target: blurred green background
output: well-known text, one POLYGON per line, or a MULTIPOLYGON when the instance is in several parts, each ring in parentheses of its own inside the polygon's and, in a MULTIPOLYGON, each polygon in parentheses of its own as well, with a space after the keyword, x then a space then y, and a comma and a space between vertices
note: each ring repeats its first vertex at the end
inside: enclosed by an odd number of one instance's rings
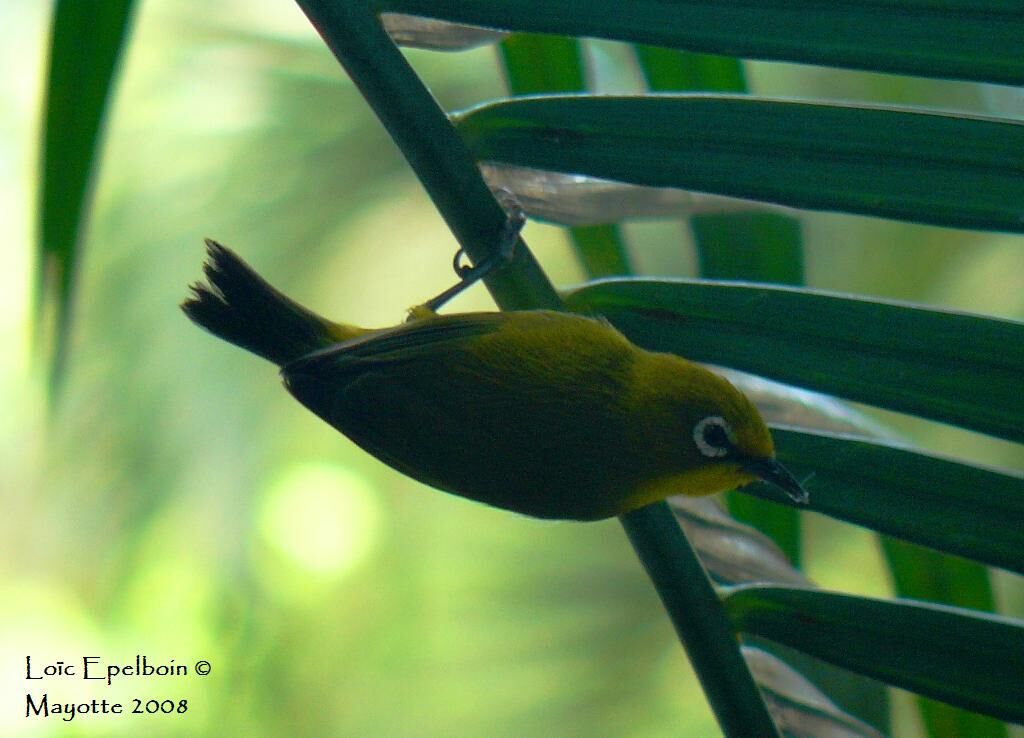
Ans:
MULTIPOLYGON (((200 272, 204 235, 236 249, 279 288, 326 315, 373 326, 399 322, 406 309, 450 284, 453 241, 394 146, 298 10, 288 2, 206 4, 193 0, 148 0, 140 5, 108 127, 80 276, 67 380, 55 413, 47 420, 44 372, 32 350, 33 247, 39 112, 49 7, 26 0, 0 6, 0 58, 12 72, 0 77, 0 215, 7 243, 0 258, 0 482, 4 501, 0 524, 0 677, 3 681, 0 735, 303 736, 715 736, 719 732, 653 591, 617 523, 539 523, 419 487, 370 458, 286 396, 272 367, 195 329, 175 307, 200 272), (109 688, 73 679, 27 683, 23 665, 98 655, 107 663, 133 662, 137 653, 156 663, 211 661, 212 674, 171 679, 124 679, 109 688), (25 693, 56 701, 188 699, 186 715, 25 719, 25 693)), ((1024 319, 1024 239, 828 214, 804 216, 808 284, 1024 319)), ((750 64, 751 87, 760 94, 900 102, 1024 117, 1024 96, 1009 88, 925 81, 779 64, 750 64)), ((856 593, 891 594, 872 535, 851 526, 808 516, 806 568, 820 585, 856 593)), ((453 55, 407 52, 446 109, 462 108, 504 92, 494 48, 453 55)), ((1020 447, 922 421, 879 415, 916 443, 932 451, 1018 468, 1024 466, 1020 447)), ((692 275, 695 263, 684 226, 678 223, 631 223, 627 228, 639 273, 692 275)), ((557 285, 583 278, 559 229, 531 223, 525 237, 557 285)), ((588 47, 610 90, 636 89, 636 70, 621 67, 619 46, 605 42, 588 47)), ((1024 616, 1020 579, 1000 571, 995 581, 1003 611, 1024 616)), ((486 309, 492 303, 479 287, 458 300, 454 309, 486 309)), ((894 735, 917 734, 913 710, 899 710, 894 735)))

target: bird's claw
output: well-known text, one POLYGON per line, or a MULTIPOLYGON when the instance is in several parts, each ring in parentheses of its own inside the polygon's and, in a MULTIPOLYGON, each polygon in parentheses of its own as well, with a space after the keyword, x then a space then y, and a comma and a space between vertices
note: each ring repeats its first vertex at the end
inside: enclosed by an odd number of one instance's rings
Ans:
POLYGON ((467 255, 461 246, 455 253, 452 264, 454 271, 461 281, 424 303, 421 307, 433 312, 474 283, 492 272, 505 266, 512 261, 521 231, 526 221, 526 215, 516 196, 508 189, 502 188, 494 192, 495 197, 506 213, 507 219, 498 240, 497 248, 485 259, 475 266, 463 262, 467 255))

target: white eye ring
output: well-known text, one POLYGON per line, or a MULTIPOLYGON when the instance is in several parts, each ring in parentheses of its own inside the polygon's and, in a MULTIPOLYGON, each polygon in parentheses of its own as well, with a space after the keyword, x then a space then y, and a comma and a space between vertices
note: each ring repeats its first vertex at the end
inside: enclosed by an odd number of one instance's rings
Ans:
POLYGON ((693 438, 695 443, 702 454, 707 457, 714 458, 722 457, 728 454, 729 450, 729 446, 720 446, 714 445, 708 442, 705 437, 705 432, 709 426, 716 426, 721 428, 727 438, 732 440, 734 435, 730 426, 721 416, 710 416, 698 422, 693 431, 693 438))

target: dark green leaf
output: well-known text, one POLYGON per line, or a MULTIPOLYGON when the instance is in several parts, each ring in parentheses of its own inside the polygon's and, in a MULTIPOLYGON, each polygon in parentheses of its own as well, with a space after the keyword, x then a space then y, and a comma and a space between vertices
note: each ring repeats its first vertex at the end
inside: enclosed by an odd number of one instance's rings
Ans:
POLYGON ((750 212, 749 213, 705 214, 694 216, 691 221, 695 239, 700 275, 707 279, 745 280, 778 284, 799 285, 803 283, 803 252, 799 221, 793 217, 776 213, 750 212))
POLYGON ((582 63, 579 42, 573 38, 528 34, 514 34, 503 41, 499 46, 504 64, 509 91, 516 96, 544 92, 576 92, 586 89, 585 71, 582 63))
POLYGON ((59 0, 55 6, 51 31, 49 62, 43 117, 44 123, 40 202, 39 206, 40 224, 38 248, 37 311, 41 317, 44 304, 54 300, 52 377, 57 381, 61 372, 66 345, 77 256, 89 204, 90 183, 97 167, 96 156, 105 114, 118 60, 126 43, 133 4, 132 0, 110 0, 106 2, 83 2, 79 0, 59 0))
POLYGON ((921 546, 887 537, 882 537, 883 553, 893 569, 893 584, 898 596, 931 601, 949 605, 991 612, 995 611, 995 603, 987 567, 958 557, 945 555, 921 546))
MULTIPOLYGON (((576 39, 545 35, 515 34, 502 42, 500 47, 510 93, 517 95, 553 92, 574 92, 587 90, 586 71, 580 42, 576 39)), ((577 255, 590 277, 631 274, 627 250, 617 225, 601 224, 588 226, 578 226, 570 229, 570 235, 577 255)))
POLYGON ((633 273, 628 250, 622 239, 618 226, 610 224, 604 225, 578 226, 571 228, 570 235, 577 254, 587 274, 594 277, 621 275, 633 273))
POLYGON ((1010 721, 1024 722, 1024 623, 1011 619, 945 606, 903 600, 885 601, 804 589, 752 585, 731 591, 723 597, 726 609, 738 629, 796 648, 831 662, 887 682, 965 708, 1010 721))
POLYGON ((919 695, 917 699, 922 717, 929 738, 1008 738, 1008 727, 1004 722, 988 715, 980 714, 933 699, 919 695))
POLYGON ((615 39, 733 56, 783 60, 913 74, 1015 83, 1024 82, 1024 57, 1020 52, 1020 29, 1024 27, 1024 7, 1014 0, 902 0, 884 3, 868 0, 834 3, 811 0, 764 0, 757 2, 679 0, 641 1, 593 0, 584 4, 563 0, 378 0, 378 8, 506 29, 615 39))
POLYGON ((1024 323, 801 289, 759 285, 697 282, 682 280, 611 279, 595 282, 567 293, 565 298, 573 311, 602 313, 635 342, 650 349, 672 351, 695 360, 716 363, 847 398, 918 415, 1023 442, 1024 392, 1020 392, 1024 366, 1024 323))
MULTIPOLYGON (((825 434, 774 429, 778 457, 800 478, 813 474, 806 484, 810 509, 945 552, 1024 573, 1024 548, 1021 544, 1021 533, 1024 529, 1024 477, 977 467, 875 442, 825 434)), ((941 594, 934 582, 927 590, 918 584, 912 591, 921 596, 941 594)), ((992 604, 980 593, 961 602, 980 606, 992 604)), ((744 488, 755 494, 771 497, 775 494, 760 484, 744 488)))
POLYGON ((661 92, 698 91, 747 93, 748 89, 742 63, 737 58, 680 51, 640 44, 634 48, 649 90, 661 92))
POLYGON ((729 95, 583 96, 554 95, 489 103, 454 117, 458 128, 477 158, 654 186, 676 187, 773 202, 801 208, 835 210, 966 228, 1024 231, 1024 122, 904 109, 772 100, 729 95))
MULTIPOLYGON (((880 542, 892 575, 897 596, 925 600, 983 611, 994 611, 995 605, 987 567, 977 563, 950 556, 887 536, 880 536, 880 542)), ((987 716, 974 713, 925 697, 917 697, 920 710, 930 738, 1006 738, 1007 730, 1003 723, 987 716)))

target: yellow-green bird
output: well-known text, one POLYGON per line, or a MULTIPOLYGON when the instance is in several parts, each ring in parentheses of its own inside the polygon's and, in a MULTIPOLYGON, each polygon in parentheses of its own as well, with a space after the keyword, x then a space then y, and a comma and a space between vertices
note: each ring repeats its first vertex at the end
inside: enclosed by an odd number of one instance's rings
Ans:
POLYGON ((806 492, 775 458, 772 438, 759 412, 743 394, 723 378, 678 356, 639 349, 603 319, 544 310, 441 315, 428 308, 413 309, 410 321, 387 329, 369 330, 330 321, 307 310, 273 288, 230 250, 208 240, 207 284, 196 284, 182 307, 188 317, 208 331, 279 365, 286 387, 295 398, 372 455, 405 474, 435 488, 501 508, 540 518, 594 520, 615 516, 675 494, 705 495, 738 487, 759 479, 775 484, 797 502, 806 502, 806 492))

